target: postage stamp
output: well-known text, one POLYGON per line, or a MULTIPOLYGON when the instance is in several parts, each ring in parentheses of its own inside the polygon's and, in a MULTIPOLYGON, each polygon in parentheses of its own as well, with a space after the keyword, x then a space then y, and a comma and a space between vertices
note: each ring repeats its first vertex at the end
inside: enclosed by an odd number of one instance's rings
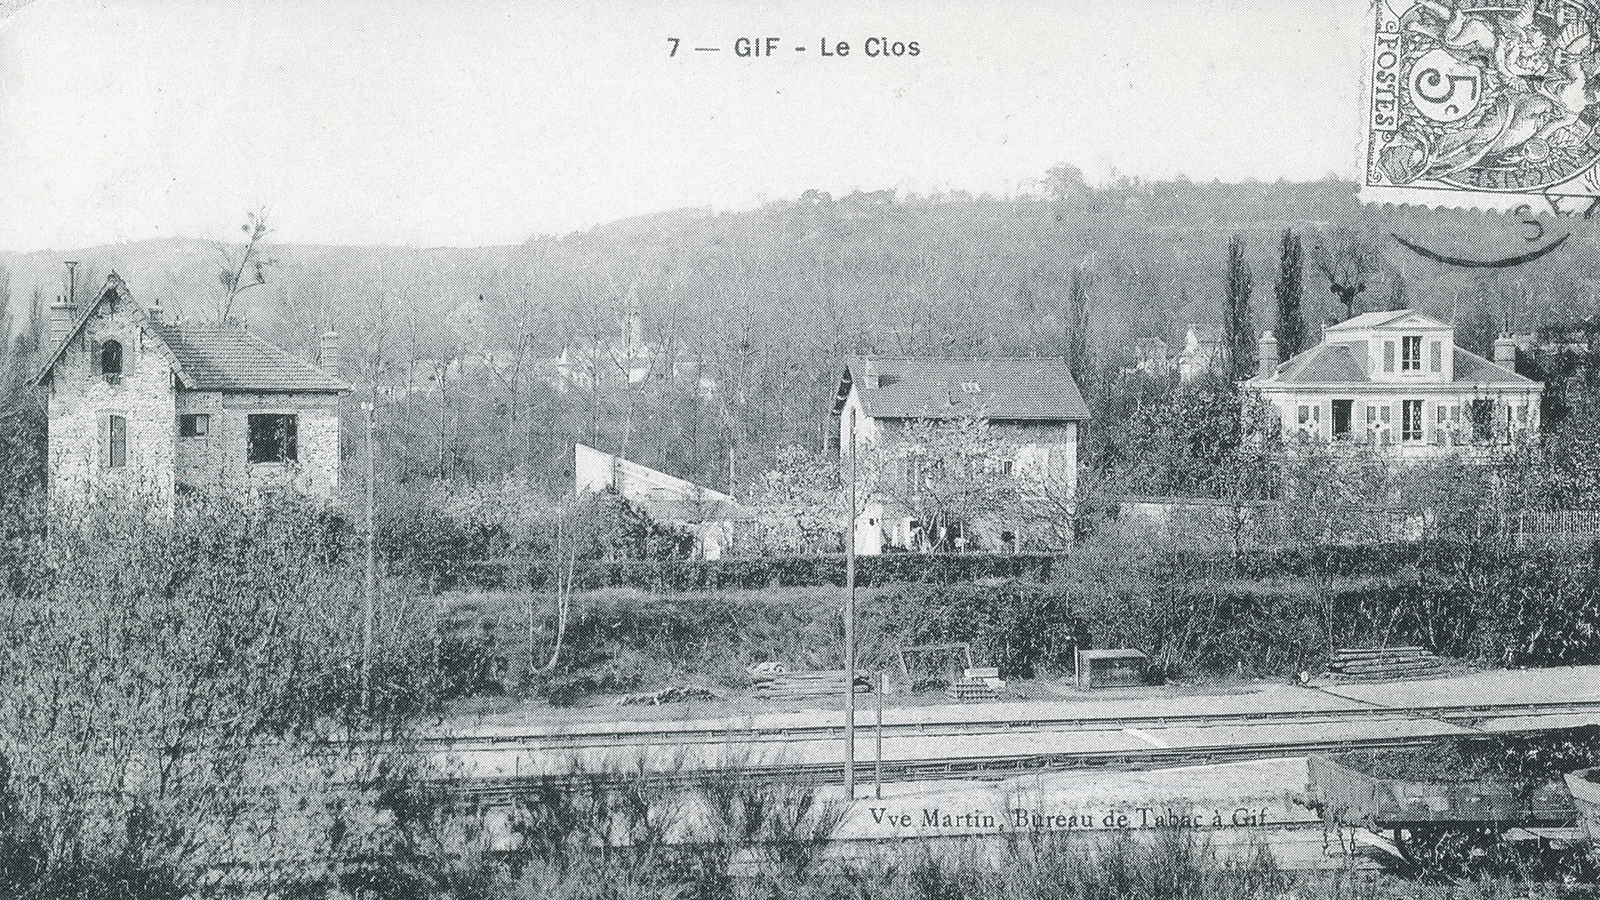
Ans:
POLYGON ((1525 209, 1538 213, 1587 214, 1600 203, 1600 133, 1600 1, 1582 0, 1381 0, 1373 4, 1362 199, 1367 202, 1393 202, 1507 211, 1525 209))

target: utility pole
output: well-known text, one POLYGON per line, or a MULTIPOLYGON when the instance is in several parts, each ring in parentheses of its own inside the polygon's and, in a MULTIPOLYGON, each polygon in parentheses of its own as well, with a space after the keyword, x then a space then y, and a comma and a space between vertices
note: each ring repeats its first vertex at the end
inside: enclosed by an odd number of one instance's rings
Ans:
POLYGON ((375 386, 373 399, 361 403, 365 418, 366 453, 365 458, 365 556, 363 648, 361 670, 361 705, 364 712, 371 713, 371 663, 373 652, 376 576, 374 508, 374 474, 375 386))
POLYGON ((844 655, 845 681, 844 776, 846 793, 852 802, 855 798, 855 714, 856 710, 854 684, 855 667, 856 571, 855 531, 856 523, 856 413, 852 408, 848 413, 849 475, 849 507, 846 532, 847 594, 844 629, 845 650, 844 655))

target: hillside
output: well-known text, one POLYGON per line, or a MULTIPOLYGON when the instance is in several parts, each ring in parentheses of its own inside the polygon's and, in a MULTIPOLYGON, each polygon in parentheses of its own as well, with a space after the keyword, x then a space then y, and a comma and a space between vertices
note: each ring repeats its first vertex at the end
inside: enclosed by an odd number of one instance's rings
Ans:
MULTIPOLYGON (((1482 347, 1507 323, 1522 329, 1594 315, 1599 235, 1585 222, 1560 251, 1536 263, 1505 271, 1452 269, 1416 257, 1388 237, 1392 230, 1437 248, 1489 256, 1525 248, 1525 225, 1479 213, 1358 207, 1353 184, 1330 179, 1311 183, 1131 183, 1099 190, 1081 186, 1056 199, 946 196, 891 200, 884 192, 833 199, 817 193, 740 213, 681 210, 624 220, 565 237, 536 237, 517 247, 458 249, 269 245, 268 284, 241 294, 241 317, 267 336, 308 352, 319 329, 330 324, 349 336, 351 348, 373 348, 379 381, 418 388, 418 365, 439 368, 440 404, 454 403, 458 449, 481 439, 482 428, 516 427, 528 454, 548 454, 583 438, 716 485, 728 482, 729 457, 760 457, 782 442, 821 442, 837 361, 845 352, 1015 354, 1062 352, 1066 292, 1075 267, 1089 273, 1091 353, 1103 368, 1125 364, 1139 338, 1161 337, 1176 345, 1187 323, 1218 320, 1226 242, 1242 234, 1255 271, 1256 327, 1271 327, 1278 236, 1286 227, 1302 232, 1309 248, 1344 233, 1376 252, 1362 302, 1371 309, 1401 293, 1413 306, 1460 325, 1462 344, 1482 347), (644 340, 683 368, 658 373, 657 383, 628 386, 603 360, 622 341, 629 295, 636 296, 644 340), (597 390, 560 394, 540 380, 563 347, 595 350, 597 390), (683 373, 706 372, 704 384, 683 373)), ((183 315, 204 317, 216 294, 215 249, 204 241, 172 239, 59 253, 0 254, 11 275, 12 306, 24 309, 36 284, 46 300, 60 292, 63 258, 82 260, 80 286, 115 268, 143 301, 156 297, 183 315)), ((1339 309, 1322 276, 1308 264, 1305 279, 1308 318, 1318 323, 1339 309)), ((437 425, 432 457, 445 468, 449 426, 437 425)))

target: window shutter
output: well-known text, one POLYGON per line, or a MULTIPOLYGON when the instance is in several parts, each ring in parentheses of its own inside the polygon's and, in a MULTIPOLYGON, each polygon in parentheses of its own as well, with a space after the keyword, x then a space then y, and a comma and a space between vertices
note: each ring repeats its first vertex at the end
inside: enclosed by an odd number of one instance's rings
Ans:
POLYGON ((1433 341, 1430 345, 1430 371, 1436 373, 1442 372, 1442 346, 1440 341, 1433 341))
POLYGON ((97 340, 91 340, 89 346, 90 370, 92 376, 99 376, 102 374, 101 369, 101 343, 97 340))
POLYGON ((110 438, 109 415, 101 412, 98 416, 98 431, 99 461, 100 469, 108 468, 110 464, 110 438))
POLYGON ((130 340, 124 341, 123 368, 122 376, 124 379, 131 378, 135 373, 136 361, 139 355, 140 335, 136 330, 130 340))
POLYGON ((1393 372, 1395 367, 1395 345, 1393 341, 1385 341, 1383 345, 1383 371, 1388 372, 1393 372))

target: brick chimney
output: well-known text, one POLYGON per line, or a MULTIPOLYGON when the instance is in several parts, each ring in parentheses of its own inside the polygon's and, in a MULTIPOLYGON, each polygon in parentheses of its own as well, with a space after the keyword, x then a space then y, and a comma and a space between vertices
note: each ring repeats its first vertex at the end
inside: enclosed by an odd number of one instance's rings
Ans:
POLYGON ((1515 341, 1509 334, 1503 332, 1493 343, 1493 361, 1497 364, 1506 368, 1514 370, 1517 359, 1517 346, 1515 341))
POLYGON ((871 360, 863 360, 863 385, 868 388, 878 388, 880 384, 880 376, 875 366, 871 360))
POLYGON ((1278 352, 1278 343, 1272 331, 1263 331, 1258 343, 1258 377, 1266 378, 1274 374, 1279 363, 1278 352))
POLYGON ((58 296, 55 302, 50 306, 48 319, 49 323, 51 346, 57 346, 65 340, 75 320, 77 311, 76 307, 65 296, 58 296))
POLYGON ((340 370, 340 353, 341 349, 339 337, 336 331, 330 329, 321 335, 319 353, 319 365, 328 372, 337 375, 340 370))
POLYGON ((164 313, 163 308, 158 298, 152 300, 151 305, 145 309, 147 321, 156 326, 163 324, 163 317, 164 313))

